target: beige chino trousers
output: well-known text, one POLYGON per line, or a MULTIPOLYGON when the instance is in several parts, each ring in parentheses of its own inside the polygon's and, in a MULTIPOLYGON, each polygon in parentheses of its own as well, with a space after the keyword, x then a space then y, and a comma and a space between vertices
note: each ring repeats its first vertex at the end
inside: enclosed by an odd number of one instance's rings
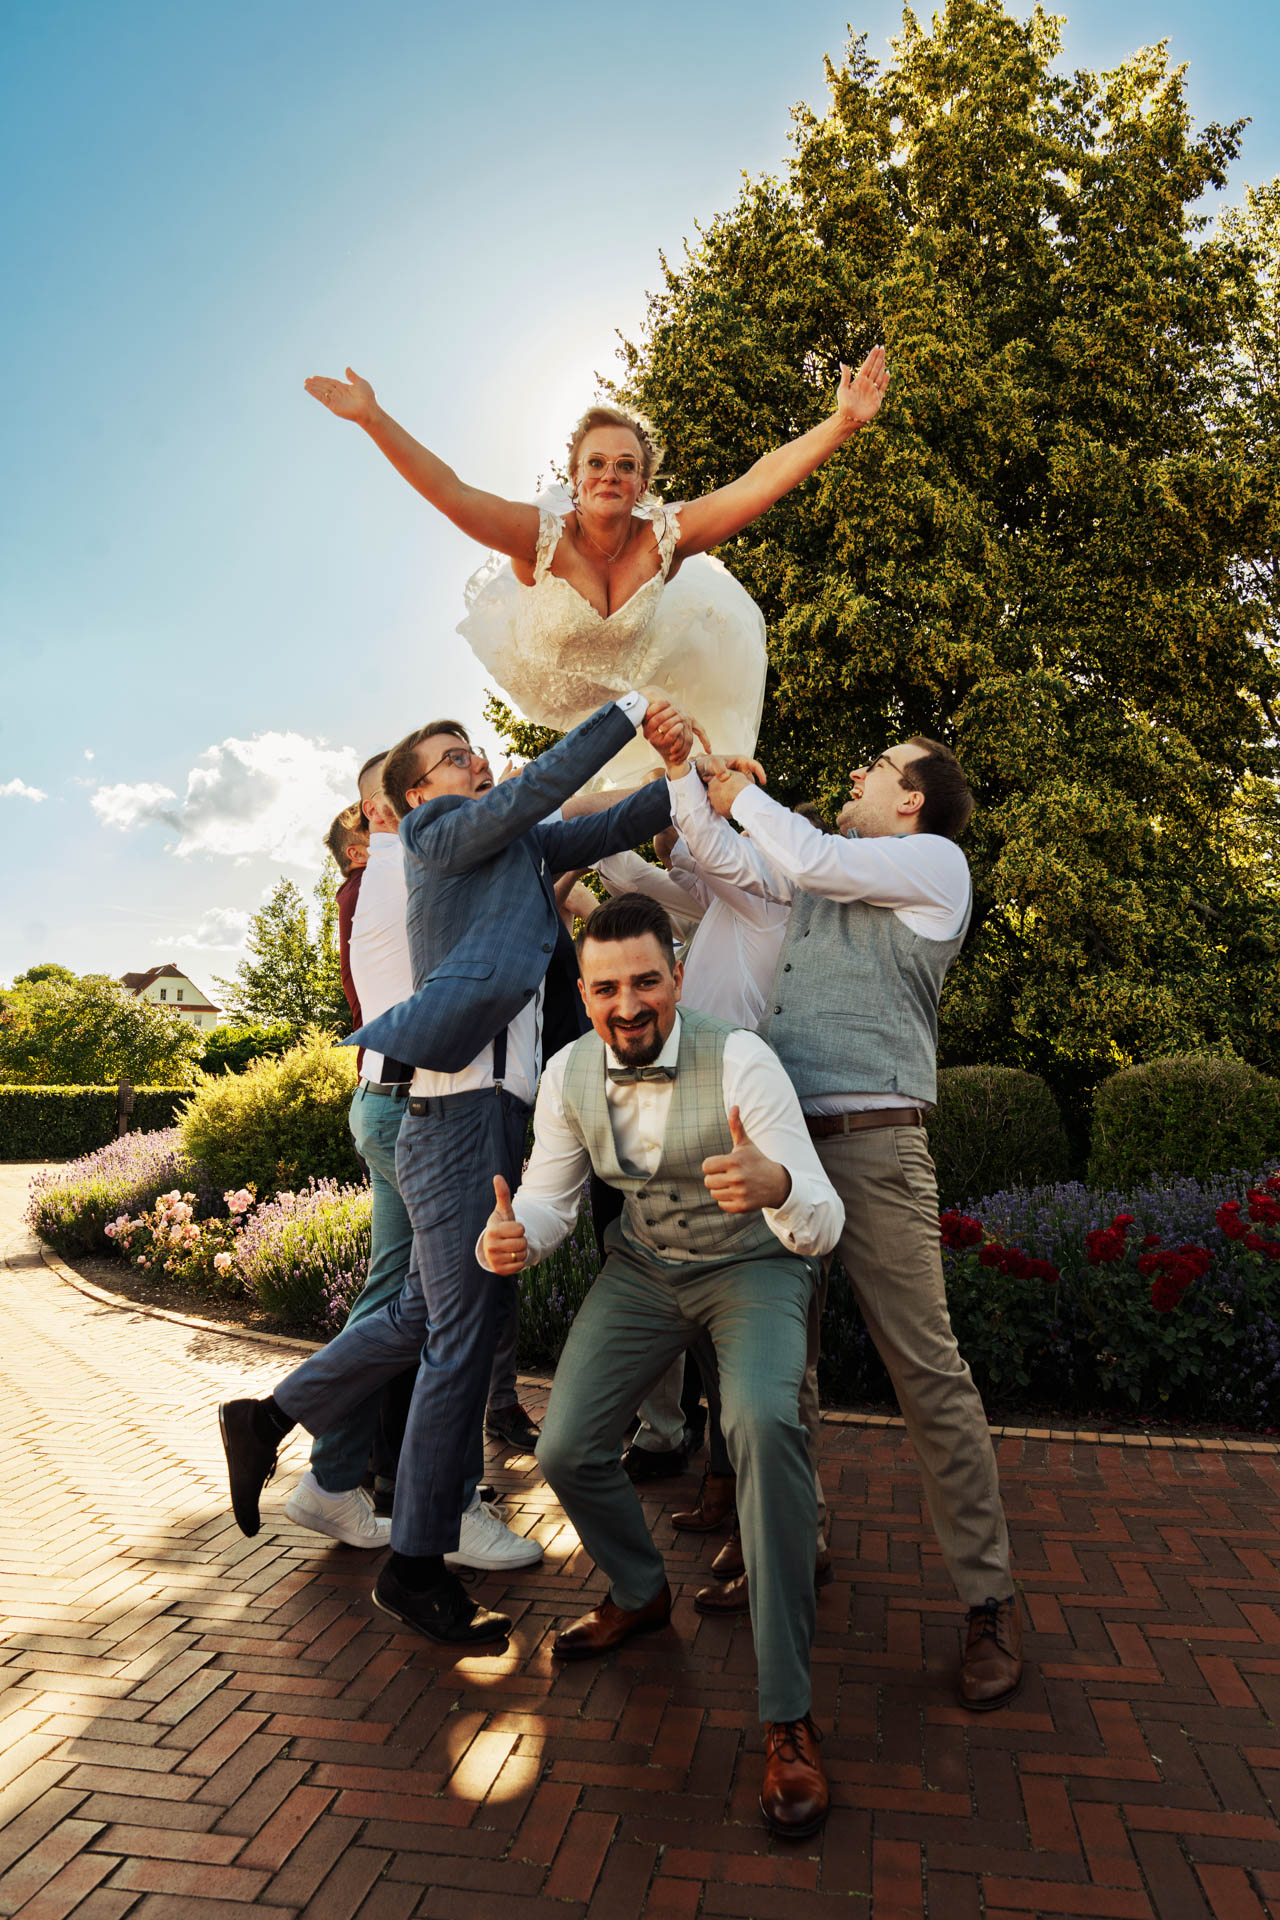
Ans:
MULTIPOLYGON (((1007 1527, 1000 1499, 996 1461, 983 1405, 951 1329, 942 1271, 936 1177, 924 1127, 892 1126, 815 1139, 816 1152, 845 1206, 846 1222, 837 1250, 869 1333, 888 1372, 921 1469, 927 1504, 947 1569, 966 1608, 1014 1593, 1007 1527)), ((812 1433, 813 1412, 802 1393, 802 1417, 812 1433)))

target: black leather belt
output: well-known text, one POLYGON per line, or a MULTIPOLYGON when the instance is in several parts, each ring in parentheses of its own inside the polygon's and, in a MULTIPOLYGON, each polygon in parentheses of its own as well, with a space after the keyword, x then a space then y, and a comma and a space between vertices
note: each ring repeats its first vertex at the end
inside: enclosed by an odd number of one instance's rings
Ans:
POLYGON ((925 1109, 917 1107, 898 1107, 894 1108, 860 1110, 836 1115, 805 1115, 805 1122, 810 1135, 815 1138, 824 1138, 870 1129, 904 1125, 925 1126, 925 1109))
POLYGON ((363 1078, 359 1083, 368 1094, 402 1100, 410 1095, 411 1081, 393 1082, 377 1082, 363 1078))

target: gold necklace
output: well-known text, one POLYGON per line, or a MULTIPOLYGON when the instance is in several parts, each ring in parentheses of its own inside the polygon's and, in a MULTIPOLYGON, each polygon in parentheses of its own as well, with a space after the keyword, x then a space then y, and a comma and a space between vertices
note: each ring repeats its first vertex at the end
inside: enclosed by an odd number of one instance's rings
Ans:
POLYGON ((616 549, 611 553, 594 539, 586 525, 579 508, 576 515, 578 528, 592 547, 611 564, 619 557, 629 538, 631 529, 629 516, 627 525, 623 529, 622 537, 616 549))

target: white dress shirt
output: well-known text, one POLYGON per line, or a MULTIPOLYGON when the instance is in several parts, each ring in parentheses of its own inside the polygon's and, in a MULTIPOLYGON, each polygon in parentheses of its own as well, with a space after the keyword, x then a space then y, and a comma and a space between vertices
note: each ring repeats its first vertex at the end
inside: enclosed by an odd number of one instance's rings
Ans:
MULTIPOLYGON (((599 863, 598 870, 612 893, 628 887, 660 902, 676 922, 680 901, 686 920, 693 909, 697 916, 696 932, 683 956, 684 973, 681 999, 690 1009, 753 1031, 758 1027, 786 931, 791 908, 699 868, 683 836, 673 847, 669 872, 633 854, 599 863)), ((712 811, 702 788, 702 804, 712 811)))
MULTIPOLYGON (((507 1090, 527 1104, 533 1104, 539 1076, 545 976, 534 996, 511 1021, 507 1029, 507 1060, 503 1083, 507 1090)), ((494 1051, 492 1041, 464 1068, 452 1074, 423 1068, 415 1069, 411 1090, 413 1097, 444 1097, 463 1092, 490 1089, 494 1083, 494 1051)), ((638 731, 649 705, 645 695, 632 690, 614 702, 638 731)))
MULTIPOLYGON (((859 901, 893 911, 913 933, 924 939, 949 940, 960 934, 970 904, 971 884, 967 861, 958 844, 940 835, 914 833, 853 839, 825 833, 751 784, 736 795, 732 816, 746 831, 740 835, 713 809, 696 771, 681 779, 669 782, 674 818, 701 872, 789 908, 799 890, 834 900, 859 901)), ((847 1093, 818 1096, 804 1101, 806 1113, 827 1114, 916 1104, 900 1095, 873 1089, 849 1089, 847 1093)))
MULTIPOLYGON (((401 841, 396 833, 370 832, 367 864, 357 897, 349 944, 349 964, 363 1020, 367 1023, 410 996, 413 984, 405 920, 407 893, 401 841)), ((365 1048, 361 1077, 378 1083, 384 1076, 384 1055, 365 1048)))
MULTIPOLYGON (((844 1224, 844 1207, 824 1171, 806 1129, 795 1092, 776 1056, 756 1034, 737 1030, 725 1039, 722 1084, 725 1113, 736 1105, 747 1136, 767 1156, 787 1168, 792 1188, 782 1207, 762 1210, 762 1217, 785 1249, 798 1255, 818 1257, 834 1248, 844 1224)), ((578 1216, 583 1181, 591 1169, 589 1155, 564 1117, 563 1080, 570 1048, 565 1047, 548 1063, 539 1089, 534 1118, 534 1146, 512 1209, 526 1231, 530 1267, 545 1258, 570 1232, 578 1216)), ((607 1081, 605 1092, 619 1160, 641 1173, 650 1174, 658 1167, 674 1083, 668 1080, 607 1081)), ((655 1064, 675 1066, 679 1048, 679 1013, 655 1064)), ((620 1065, 612 1050, 605 1047, 607 1065, 620 1065)))

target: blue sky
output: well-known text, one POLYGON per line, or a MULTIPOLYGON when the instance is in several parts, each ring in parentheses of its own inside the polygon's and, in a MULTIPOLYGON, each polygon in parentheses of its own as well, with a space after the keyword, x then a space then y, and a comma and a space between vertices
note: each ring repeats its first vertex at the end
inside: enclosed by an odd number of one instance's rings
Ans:
MULTIPOLYGON (((301 391, 303 376, 353 365, 372 379, 385 405, 471 479, 527 496, 613 359, 616 330, 636 334, 660 256, 734 200, 742 177, 783 165, 793 102, 823 103, 822 55, 843 50, 848 7, 811 0, 697 0, 624 12, 562 0, 459 8, 378 0, 356 11, 319 0, 214 5, 10 0, 0 16, 0 162, 4 169, 5 381, 0 472, 0 810, 7 912, 0 927, 0 981, 41 958, 116 974, 176 958, 204 984, 233 967, 242 923, 282 871, 309 885, 318 842, 351 767, 432 711, 478 715, 486 681, 453 631, 478 551, 409 492, 358 433, 332 420, 301 391)), ((1069 15, 1064 64, 1100 68, 1163 36, 1188 64, 1196 121, 1253 116, 1228 202, 1280 171, 1273 79, 1280 66, 1280 9, 1248 0, 1208 9, 1185 0, 1090 0, 1069 15)), ((852 20, 882 58, 902 12, 876 0, 852 20)))

